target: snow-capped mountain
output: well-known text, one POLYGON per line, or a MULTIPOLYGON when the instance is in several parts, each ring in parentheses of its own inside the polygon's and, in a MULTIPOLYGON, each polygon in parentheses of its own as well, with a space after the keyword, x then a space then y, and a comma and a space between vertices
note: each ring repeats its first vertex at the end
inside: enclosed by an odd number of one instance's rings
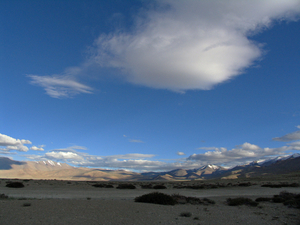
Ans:
POLYGON ((218 165, 209 164, 204 166, 203 166, 198 169, 202 170, 207 169, 217 170, 221 168, 222 167, 216 166, 218 165))
POLYGON ((292 159, 300 157, 300 154, 298 153, 294 153, 296 154, 285 156, 280 156, 273 158, 265 160, 260 161, 258 164, 258 165, 263 166, 267 166, 283 160, 292 159))
POLYGON ((5 157, 0 157, 0 178, 40 179, 82 180, 133 180, 137 181, 140 180, 167 180, 171 181, 180 180, 197 180, 218 178, 219 179, 233 179, 243 177, 250 177, 271 175, 284 174, 300 171, 300 153, 287 156, 281 156, 266 160, 259 160, 244 165, 240 165, 232 168, 226 168, 211 164, 206 165, 199 168, 191 169, 176 169, 171 171, 161 172, 157 172, 137 173, 129 171, 111 170, 107 170, 99 168, 95 168, 73 167, 65 163, 60 163, 49 160, 35 162, 33 161, 15 161, 5 157))

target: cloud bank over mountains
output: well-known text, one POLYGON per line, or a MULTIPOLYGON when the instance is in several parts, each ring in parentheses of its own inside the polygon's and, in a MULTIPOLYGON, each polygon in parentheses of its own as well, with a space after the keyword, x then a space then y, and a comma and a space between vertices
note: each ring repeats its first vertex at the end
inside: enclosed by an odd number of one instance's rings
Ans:
POLYGON ((78 80, 84 80, 87 72, 92 67, 98 69, 101 77, 101 68, 115 68, 131 83, 144 86, 181 92, 188 90, 208 90, 221 83, 241 74, 264 54, 260 43, 251 42, 251 36, 270 27, 277 21, 292 21, 298 19, 300 12, 300 0, 267 0, 237 1, 233 0, 219 1, 202 0, 202 1, 161 0, 155 2, 155 7, 141 10, 140 15, 136 15, 134 24, 130 31, 117 30, 108 34, 102 34, 95 42, 87 61, 78 67, 68 68, 60 75, 50 75, 46 76, 30 75, 33 83, 44 88, 49 96, 56 98, 67 97, 82 93, 91 93, 93 89, 86 85, 81 84, 78 80))
MULTIPOLYGON (((144 154, 136 153, 117 155, 104 156, 92 155, 86 152, 86 148, 82 146, 73 146, 66 148, 50 150, 42 155, 31 154, 22 156, 35 161, 48 160, 52 160, 58 162, 64 162, 72 164, 76 166, 93 167, 116 169, 126 169, 140 171, 164 171, 184 168, 187 169, 191 169, 200 167, 204 165, 211 164, 230 166, 234 166, 238 164, 244 164, 252 161, 274 157, 280 155, 290 154, 293 151, 300 151, 300 141, 295 141, 300 139, 298 135, 299 131, 298 130, 294 132, 274 139, 280 139, 290 141, 286 139, 286 136, 292 136, 294 142, 291 142, 283 146, 275 148, 262 148, 256 145, 246 142, 242 145, 238 145, 234 148, 230 150, 226 148, 206 147, 198 148, 198 150, 205 150, 206 152, 197 154, 193 154, 187 157, 167 161, 165 160, 153 160, 153 158, 157 156, 153 154, 144 154), (83 149, 85 152, 81 152, 83 149)), ((22 139, 22 140, 13 138, 3 134, 0 134, 0 147, 0 154, 13 154, 12 150, 24 152, 29 150, 24 144, 32 144, 29 140, 22 139)), ((29 149, 39 151, 44 150, 42 146, 33 146, 29 149)), ((177 152, 177 155, 181 156, 186 155, 182 152, 177 152)))

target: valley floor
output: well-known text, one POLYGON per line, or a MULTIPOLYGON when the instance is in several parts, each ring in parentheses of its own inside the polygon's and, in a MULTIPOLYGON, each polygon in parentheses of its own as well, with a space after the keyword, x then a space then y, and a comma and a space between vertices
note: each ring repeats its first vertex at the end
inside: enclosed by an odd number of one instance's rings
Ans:
MULTIPOLYGON (((242 197, 248 197, 254 200, 258 197, 270 197, 283 191, 287 191, 293 193, 300 193, 300 187, 270 188, 260 186, 261 180, 257 183, 251 182, 252 186, 229 186, 210 189, 202 189, 176 188, 178 184, 182 185, 193 184, 184 182, 163 182, 167 189, 156 190, 150 189, 142 189, 140 185, 152 183, 150 182, 132 182, 136 187, 136 189, 118 189, 116 188, 121 182, 105 182, 112 184, 114 188, 96 188, 91 185, 102 182, 93 182, 30 180, 19 180, 26 186, 22 188, 10 188, 6 187, 7 182, 16 182, 17 180, 10 180, 2 179, 0 185, 0 193, 10 198, 0 198, 0 224, 76 224, 131 224, 143 225, 146 224, 209 224, 214 225, 223 224, 279 224, 300 225, 300 209, 290 208, 281 203, 261 202, 258 207, 244 206, 229 206, 225 203, 227 198, 242 197), (177 194, 202 198, 206 197, 217 202, 212 205, 201 205, 181 204, 170 206, 134 202, 134 198, 155 191, 170 194, 177 194), (187 217, 180 216, 181 213, 189 213, 192 215, 187 217)), ((198 183, 195 180, 194 185, 198 183)))

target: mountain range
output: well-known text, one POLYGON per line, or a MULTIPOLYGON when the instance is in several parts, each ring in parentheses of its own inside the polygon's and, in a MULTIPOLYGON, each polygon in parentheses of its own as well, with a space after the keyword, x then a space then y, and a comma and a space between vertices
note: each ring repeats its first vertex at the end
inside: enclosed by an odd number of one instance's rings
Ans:
POLYGON ((245 177, 254 177, 278 174, 285 174, 300 171, 300 154, 298 153, 292 155, 283 157, 278 157, 266 160, 255 161, 245 165, 240 165, 229 169, 211 164, 194 169, 176 169, 171 171, 161 172, 150 172, 140 173, 124 170, 109 170, 98 168, 72 167, 66 163, 60 163, 49 160, 45 161, 17 161, 4 157, 0 157, 0 178, 36 179, 76 180, 95 181, 115 181, 119 180, 138 181, 153 181, 164 180, 168 181, 185 180, 224 179, 233 179, 245 177))

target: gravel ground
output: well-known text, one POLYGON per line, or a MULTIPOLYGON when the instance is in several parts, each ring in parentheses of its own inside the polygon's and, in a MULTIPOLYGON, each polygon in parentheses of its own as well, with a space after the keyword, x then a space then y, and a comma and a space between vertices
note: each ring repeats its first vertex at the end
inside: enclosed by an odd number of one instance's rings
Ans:
POLYGON ((299 210, 290 208, 272 203, 267 203, 261 204, 262 208, 246 206, 239 206, 235 207, 225 205, 223 198, 215 199, 217 204, 208 206, 198 205, 183 205, 167 206, 144 203, 138 203, 128 200, 74 200, 70 199, 16 200, 4 200, 0 201, 0 224, 13 224, 17 225, 26 224, 42 224, 46 225, 54 224, 58 225, 63 224, 70 224, 74 225, 79 224, 122 224, 126 225, 153 224, 202 224, 220 225, 229 224, 275 224, 289 224, 287 225, 299 224, 299 210), (188 212, 192 214, 190 217, 181 217, 180 214, 184 212, 188 212))
POLYGON ((248 197, 254 200, 258 197, 262 197, 271 196, 285 190, 294 193, 300 193, 300 188, 263 188, 258 185, 247 187, 231 187, 212 189, 199 190, 185 189, 174 189, 170 188, 156 191, 162 192, 170 194, 177 193, 183 195, 203 198, 208 197, 217 203, 213 205, 199 205, 183 204, 172 206, 168 206, 144 203, 138 203, 134 202, 134 198, 143 194, 155 191, 138 188, 131 190, 100 188, 93 187, 87 182, 76 182, 32 181, 24 182, 25 188, 9 188, 5 187, 6 182, 2 181, 0 185, 0 194, 8 195, 11 198, 5 199, 0 199, 0 224, 46 224, 70 224, 74 225, 81 224, 119 224, 141 225, 148 224, 176 224, 180 225, 189 224, 214 225, 223 224, 277 224, 300 225, 300 209, 289 208, 280 203, 278 204, 268 202, 260 203, 259 207, 243 206, 228 206, 225 202, 228 197, 235 197, 239 196, 248 197), (191 217, 183 217, 179 215, 185 212, 191 213, 191 217))

